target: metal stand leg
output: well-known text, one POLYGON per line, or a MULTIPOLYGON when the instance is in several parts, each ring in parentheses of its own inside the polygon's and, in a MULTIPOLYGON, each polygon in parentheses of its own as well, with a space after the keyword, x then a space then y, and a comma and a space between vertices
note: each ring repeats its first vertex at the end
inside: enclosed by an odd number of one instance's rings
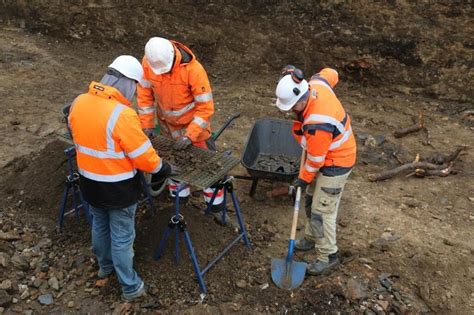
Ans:
POLYGON ((58 219, 58 231, 61 232, 63 227, 64 218, 67 200, 67 198, 70 188, 70 187, 67 182, 63 193, 61 205, 60 212, 58 219))
POLYGON ((65 188, 62 198, 60 212, 58 219, 58 231, 61 232, 64 224, 64 217, 70 213, 74 212, 77 218, 79 218, 79 213, 81 208, 83 209, 87 220, 89 224, 92 224, 92 216, 90 212, 89 205, 85 201, 79 187, 79 174, 74 171, 72 160, 75 155, 75 147, 71 147, 63 151, 68 159, 67 163, 68 167, 69 175, 66 177, 65 188), (72 198, 72 209, 66 212, 67 198, 71 192, 72 198), (78 196, 80 201, 82 203, 78 203, 78 196))
POLYGON ((255 195, 258 183, 258 179, 253 179, 251 187, 249 194, 252 198, 255 195))
POLYGON ((205 210, 205 214, 209 213, 210 209, 218 191, 224 188, 224 202, 226 203, 227 199, 226 198, 227 193, 230 193, 240 227, 240 231, 237 237, 236 237, 205 267, 201 271, 191 240, 184 217, 180 214, 179 201, 179 192, 187 186, 183 185, 178 187, 175 198, 175 214, 171 218, 155 253, 155 259, 158 260, 162 256, 166 242, 170 234, 172 229, 176 229, 175 248, 175 254, 176 262, 179 262, 179 235, 180 231, 183 232, 186 248, 191 258, 195 274, 199 284, 200 290, 202 294, 207 294, 207 290, 203 278, 204 274, 208 272, 230 249, 242 239, 247 248, 251 249, 251 244, 248 237, 243 218, 234 190, 232 181, 234 177, 227 177, 219 183, 217 185, 210 202, 205 210))
POLYGON ((142 186, 143 191, 145 196, 143 200, 141 201, 147 201, 149 205, 150 209, 152 209, 153 212, 156 213, 156 211, 153 205, 153 200, 150 194, 149 190, 149 186, 147 182, 146 181, 144 174, 141 172, 140 173, 140 179, 142 186))

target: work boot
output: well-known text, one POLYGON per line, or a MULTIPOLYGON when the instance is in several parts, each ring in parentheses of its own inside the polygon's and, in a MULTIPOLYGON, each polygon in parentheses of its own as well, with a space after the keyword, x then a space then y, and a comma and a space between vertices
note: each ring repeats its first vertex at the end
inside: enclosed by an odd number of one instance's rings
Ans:
POLYGON ((297 239, 295 242, 295 249, 301 251, 308 251, 315 248, 315 241, 311 240, 308 239, 304 237, 305 238, 297 239))
POLYGON ((225 222, 223 219, 222 212, 211 212, 212 215, 217 223, 224 226, 227 226, 233 229, 239 229, 240 227, 238 223, 235 219, 236 218, 231 218, 226 212, 225 215, 225 222))
POLYGON ((122 301, 127 302, 131 302, 143 296, 146 296, 146 287, 144 283, 143 283, 142 287, 135 293, 134 294, 125 296, 123 293, 121 297, 122 301))
POLYGON ((337 257, 337 253, 336 253, 329 255, 329 262, 325 262, 318 260, 317 260, 312 263, 308 265, 306 272, 309 275, 313 275, 315 276, 327 274, 333 269, 339 265, 340 263, 339 259, 337 257))

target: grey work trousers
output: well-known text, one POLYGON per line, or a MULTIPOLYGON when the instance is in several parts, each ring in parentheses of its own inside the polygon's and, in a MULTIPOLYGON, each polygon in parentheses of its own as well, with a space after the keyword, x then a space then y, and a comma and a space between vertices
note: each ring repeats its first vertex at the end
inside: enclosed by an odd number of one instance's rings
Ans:
POLYGON ((317 178, 306 188, 306 196, 307 200, 306 209, 307 221, 305 227, 305 237, 310 240, 314 240, 318 260, 328 262, 329 260, 328 256, 337 252, 338 250, 336 242, 336 221, 340 202, 343 190, 351 171, 341 176, 326 176, 319 172, 317 178))

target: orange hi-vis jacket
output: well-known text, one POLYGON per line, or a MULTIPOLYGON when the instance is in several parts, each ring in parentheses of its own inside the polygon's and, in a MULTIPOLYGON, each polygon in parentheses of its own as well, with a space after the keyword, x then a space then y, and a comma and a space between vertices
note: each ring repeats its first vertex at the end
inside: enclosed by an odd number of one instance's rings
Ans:
MULTIPOLYGON (((75 99, 71 107, 68 120, 76 150, 78 170, 81 176, 81 190, 83 176, 88 183, 101 183, 105 191, 115 191, 118 196, 117 187, 130 180, 136 180, 137 169, 151 173, 156 173, 161 169, 162 161, 153 148, 149 139, 142 131, 139 118, 134 110, 130 106, 130 102, 117 89, 95 82, 91 82, 88 93, 82 94, 75 99)), ((110 199, 107 203, 114 203, 110 199)), ((119 189, 122 193, 125 189, 119 189)), ((96 200, 96 204, 101 202, 96 200)))
POLYGON ((301 121, 295 122, 293 129, 297 140, 307 152, 306 160, 303 168, 300 170, 299 177, 309 183, 312 182, 317 172, 332 167, 344 169, 348 169, 354 166, 356 159, 356 143, 352 130, 350 117, 345 111, 335 94, 332 88, 338 83, 338 75, 336 71, 329 68, 325 68, 319 73, 313 76, 309 82, 310 88, 310 95, 305 108, 301 115, 301 121))
POLYGON ((162 133, 176 139, 186 135, 192 142, 201 142, 208 139, 211 135, 210 120, 214 112, 214 106, 212 92, 206 71, 193 54, 189 48, 178 42, 172 41, 175 51, 175 59, 174 64, 170 72, 159 75, 154 74, 145 56, 142 62, 144 72, 144 79, 149 82, 149 86, 138 86, 138 110, 142 128, 154 128, 155 120, 155 113, 160 125, 162 133))

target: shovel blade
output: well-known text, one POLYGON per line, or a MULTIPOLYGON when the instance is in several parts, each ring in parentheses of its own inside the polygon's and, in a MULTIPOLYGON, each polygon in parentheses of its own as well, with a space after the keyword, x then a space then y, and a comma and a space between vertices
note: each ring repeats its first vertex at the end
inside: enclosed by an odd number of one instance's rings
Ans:
POLYGON ((273 282, 281 289, 292 290, 300 286, 303 282, 306 272, 307 264, 303 262, 299 262, 291 261, 287 263, 286 259, 279 259, 273 258, 271 265, 271 273, 273 282))

